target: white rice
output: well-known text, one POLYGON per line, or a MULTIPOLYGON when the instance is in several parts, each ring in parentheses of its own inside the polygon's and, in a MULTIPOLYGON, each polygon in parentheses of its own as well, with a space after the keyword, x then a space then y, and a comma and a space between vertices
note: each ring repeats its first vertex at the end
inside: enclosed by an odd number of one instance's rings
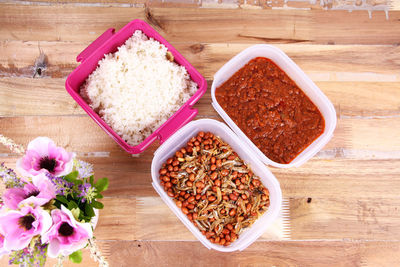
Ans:
POLYGON ((167 49, 164 45, 145 35, 138 30, 113 54, 107 54, 100 62, 96 70, 91 74, 81 89, 81 95, 89 104, 117 134, 121 136, 127 143, 133 146, 140 143, 160 126, 192 96, 197 89, 197 84, 191 80, 185 68, 166 59, 167 49))

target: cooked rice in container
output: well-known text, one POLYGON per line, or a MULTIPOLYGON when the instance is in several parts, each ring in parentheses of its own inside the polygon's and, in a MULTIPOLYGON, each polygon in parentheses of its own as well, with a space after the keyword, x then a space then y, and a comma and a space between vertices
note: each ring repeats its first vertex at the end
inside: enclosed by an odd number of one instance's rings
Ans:
POLYGON ((91 74, 83 85, 80 91, 81 96, 87 101, 91 108, 97 112, 107 124, 131 146, 137 145, 158 128, 182 106, 197 90, 197 84, 192 81, 185 68, 167 59, 168 48, 152 38, 149 38, 138 29, 123 45, 119 47, 117 52, 108 54, 100 61, 96 70, 91 74))

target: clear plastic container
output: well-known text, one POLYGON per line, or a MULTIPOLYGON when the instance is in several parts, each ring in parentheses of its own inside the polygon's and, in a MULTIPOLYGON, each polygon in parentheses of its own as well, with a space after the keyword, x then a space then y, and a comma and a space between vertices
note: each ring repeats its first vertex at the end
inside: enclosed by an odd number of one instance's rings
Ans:
POLYGON ((159 147, 154 154, 151 167, 152 181, 152 185, 164 201, 175 214, 203 245, 210 249, 211 248, 219 251, 228 252, 244 249, 254 242, 258 237, 262 235, 269 226, 279 215, 282 203, 282 195, 279 183, 275 177, 266 166, 258 159, 256 154, 230 129, 223 123, 210 119, 201 119, 189 123, 180 129, 159 147), (185 146, 189 139, 196 135, 199 131, 210 132, 222 138, 222 140, 229 144, 232 148, 239 156, 243 160, 248 164, 255 175, 259 177, 265 187, 269 190, 270 196, 270 205, 268 211, 263 214, 258 220, 241 234, 237 240, 227 247, 211 243, 193 224, 175 203, 171 197, 169 197, 160 184, 159 175, 159 171, 163 163, 170 157, 172 157, 177 150, 185 146))
POLYGON ((219 114, 240 138, 244 142, 248 145, 262 162, 268 165, 282 168, 297 167, 303 164, 312 157, 326 145, 332 137, 336 124, 336 112, 331 102, 307 75, 281 50, 271 45, 260 44, 252 46, 244 50, 231 59, 222 67, 218 71, 214 76, 214 78, 211 89, 212 105, 219 114), (256 57, 264 57, 270 59, 284 71, 312 101, 317 106, 325 120, 325 128, 323 133, 295 158, 290 163, 286 164, 278 163, 270 159, 263 153, 256 146, 231 119, 222 108, 217 101, 215 95, 215 90, 252 59, 256 57))

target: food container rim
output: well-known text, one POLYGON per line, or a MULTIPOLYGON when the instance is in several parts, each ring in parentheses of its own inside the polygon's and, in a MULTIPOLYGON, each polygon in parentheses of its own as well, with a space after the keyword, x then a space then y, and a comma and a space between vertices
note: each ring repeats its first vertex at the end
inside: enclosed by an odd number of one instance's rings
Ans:
POLYGON ((77 61, 82 63, 69 74, 66 80, 65 85, 66 89, 71 96, 94 121, 115 141, 126 151, 131 154, 136 154, 144 152, 151 144, 159 139, 161 145, 171 135, 184 125, 193 119, 199 111, 192 106, 203 96, 207 89, 207 83, 205 79, 190 62, 159 33, 146 22, 140 19, 136 19, 131 21, 123 27, 117 32, 112 28, 107 30, 95 40, 77 56, 77 61), (185 67, 192 80, 197 83, 198 88, 194 94, 170 117, 158 128, 151 134, 144 139, 140 144, 133 146, 130 145, 117 134, 79 95, 79 88, 76 88, 77 80, 86 80, 92 71, 98 66, 98 62, 108 53, 114 53, 116 48, 112 49, 115 44, 119 44, 118 47, 125 43, 132 35, 135 30, 140 30, 147 36, 153 38, 162 44, 166 46, 173 55, 177 64, 185 67), (93 69, 87 75, 83 74, 89 69, 93 69), (128 36, 127 38, 122 36, 128 36))
POLYGON ((299 167, 321 150, 329 141, 332 137, 337 122, 335 109, 330 101, 326 96, 304 72, 300 68, 296 63, 292 60, 280 49, 274 46, 265 44, 256 44, 245 49, 236 55, 227 62, 215 73, 213 82, 211 88, 212 106, 229 126, 239 137, 243 142, 247 143, 261 161, 265 164, 280 168, 299 167), (319 109, 325 121, 325 128, 323 133, 316 139, 304 150, 299 154, 288 164, 279 163, 271 160, 256 146, 233 121, 221 107, 216 99, 215 94, 216 87, 220 85, 228 79, 242 67, 255 57, 264 57, 269 58, 276 64, 292 79, 297 83, 301 81, 304 86, 297 85, 304 92, 319 109), (271 59, 271 55, 275 56, 277 60, 271 59), (311 93, 314 99, 310 98, 311 93), (296 75, 295 80, 293 75, 296 75))
MULTIPOLYGON (((152 186, 164 202, 180 220, 205 247, 223 252, 242 251, 250 245, 265 232, 265 231, 278 217, 281 211, 282 201, 282 193, 279 182, 273 173, 269 170, 267 166, 261 162, 259 158, 254 155, 254 151, 244 142, 225 123, 217 121, 213 119, 198 119, 190 122, 181 128, 176 132, 163 144, 154 152, 154 156, 151 164, 152 186), (249 227, 243 234, 251 230, 251 234, 247 235, 245 240, 236 245, 237 240, 227 247, 214 244, 207 240, 197 228, 187 218, 163 189, 159 183, 159 175, 157 165, 163 157, 167 154, 175 153, 176 150, 169 148, 185 138, 192 138, 186 134, 197 126, 203 124, 213 125, 213 129, 220 127, 232 139, 234 143, 240 147, 241 153, 235 150, 239 154, 252 156, 245 162, 251 166, 255 174, 255 168, 262 171, 262 176, 258 175, 265 187, 265 181, 268 180, 270 184, 269 188, 271 199, 269 210, 259 218, 258 218, 254 224, 249 227)), ((226 142, 231 146, 233 144, 226 142)))

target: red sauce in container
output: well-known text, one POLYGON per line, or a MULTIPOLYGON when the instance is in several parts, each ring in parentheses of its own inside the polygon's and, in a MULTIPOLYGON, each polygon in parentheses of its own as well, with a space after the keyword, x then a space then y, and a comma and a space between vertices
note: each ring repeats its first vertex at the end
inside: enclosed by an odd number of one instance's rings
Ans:
POLYGON ((317 107, 289 77, 286 73, 279 68, 276 64, 267 58, 258 57, 251 60, 224 83, 216 89, 216 100, 235 123, 260 150, 270 159, 276 162, 285 164, 289 163, 308 146, 323 133, 325 126, 325 121, 317 107))

